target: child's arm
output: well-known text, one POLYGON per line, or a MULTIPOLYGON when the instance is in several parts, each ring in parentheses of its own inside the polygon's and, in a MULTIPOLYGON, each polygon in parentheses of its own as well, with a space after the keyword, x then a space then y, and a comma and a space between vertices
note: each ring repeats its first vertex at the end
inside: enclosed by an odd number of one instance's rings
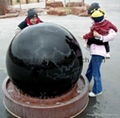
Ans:
POLYGON ((108 42, 109 41, 114 40, 114 38, 115 38, 117 33, 112 29, 110 29, 108 35, 104 36, 103 36, 97 32, 95 30, 93 33, 94 36, 97 37, 104 42, 108 42))
POLYGON ((100 40, 102 40, 102 35, 95 31, 93 31, 94 38, 95 37, 96 37, 100 40))
POLYGON ((88 33, 84 35, 83 34, 83 39, 88 39, 93 38, 93 34, 94 33, 90 32, 88 33))
POLYGON ((110 29, 108 35, 104 36, 102 36, 103 40, 103 42, 107 42, 115 39, 115 38, 117 34, 114 30, 110 29))

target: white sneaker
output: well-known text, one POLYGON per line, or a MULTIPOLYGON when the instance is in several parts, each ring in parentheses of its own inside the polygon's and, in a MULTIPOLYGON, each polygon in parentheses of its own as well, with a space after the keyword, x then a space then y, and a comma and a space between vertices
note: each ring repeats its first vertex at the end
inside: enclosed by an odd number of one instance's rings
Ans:
POLYGON ((96 94, 92 92, 90 92, 89 95, 90 97, 94 97, 98 96, 102 94, 102 92, 96 94))
POLYGON ((106 55, 106 59, 110 59, 110 54, 109 51, 106 55))

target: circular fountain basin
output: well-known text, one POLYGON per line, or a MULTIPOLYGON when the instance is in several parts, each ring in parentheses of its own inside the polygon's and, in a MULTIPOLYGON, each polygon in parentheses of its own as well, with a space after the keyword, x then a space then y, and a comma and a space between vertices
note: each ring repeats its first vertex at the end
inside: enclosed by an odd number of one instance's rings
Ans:
POLYGON ((9 113, 18 118, 71 118, 75 117, 83 111, 87 107, 89 99, 88 96, 88 83, 86 79, 85 79, 81 76, 80 78, 71 90, 64 94, 60 96, 57 96, 53 98, 44 98, 32 97, 21 93, 19 89, 17 89, 9 78, 8 76, 5 80, 4 80, 2 88, 3 90, 4 96, 3 100, 4 106, 9 113))

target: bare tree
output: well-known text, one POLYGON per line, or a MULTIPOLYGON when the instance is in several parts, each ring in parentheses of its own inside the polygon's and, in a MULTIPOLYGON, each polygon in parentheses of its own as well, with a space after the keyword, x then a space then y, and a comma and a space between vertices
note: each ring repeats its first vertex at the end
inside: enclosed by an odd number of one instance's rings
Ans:
POLYGON ((11 0, 9 0, 10 5, 13 5, 13 1, 11 0))
POLYGON ((30 3, 29 2, 29 0, 26 0, 26 4, 30 3))
POLYGON ((85 0, 82 0, 82 4, 84 5, 85 4, 85 0))
POLYGON ((19 4, 21 10, 21 0, 17 0, 17 1, 19 4))
POLYGON ((7 10, 8 6, 8 1, 6 0, 0 0, 0 15, 4 15, 7 10))
POLYGON ((0 6, 3 5, 1 6, 8 7, 8 1, 6 0, 0 0, 0 6))

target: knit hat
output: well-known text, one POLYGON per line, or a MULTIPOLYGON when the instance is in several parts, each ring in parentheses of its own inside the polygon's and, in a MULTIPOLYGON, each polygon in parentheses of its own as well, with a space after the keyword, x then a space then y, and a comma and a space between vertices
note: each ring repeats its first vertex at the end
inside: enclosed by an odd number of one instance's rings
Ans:
POLYGON ((37 12, 33 9, 29 9, 28 12, 27 18, 30 19, 35 18, 33 17, 38 17, 38 16, 37 12))
POLYGON ((104 19, 104 15, 105 15, 104 11, 100 10, 101 9, 95 10, 95 8, 92 12, 91 17, 95 22, 100 22, 104 19))
POLYGON ((100 8, 99 3, 94 2, 94 3, 91 4, 88 9, 88 14, 91 15, 91 10, 92 12, 95 8, 96 10, 100 8))

